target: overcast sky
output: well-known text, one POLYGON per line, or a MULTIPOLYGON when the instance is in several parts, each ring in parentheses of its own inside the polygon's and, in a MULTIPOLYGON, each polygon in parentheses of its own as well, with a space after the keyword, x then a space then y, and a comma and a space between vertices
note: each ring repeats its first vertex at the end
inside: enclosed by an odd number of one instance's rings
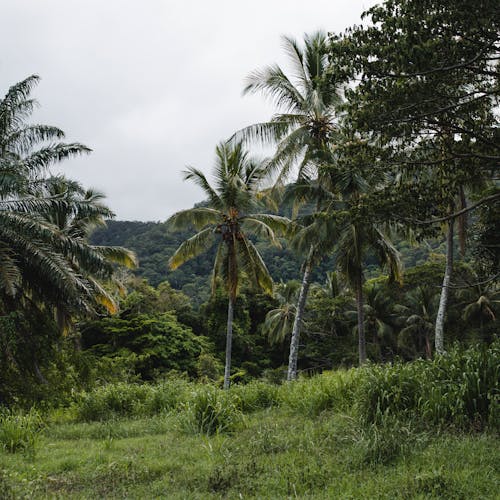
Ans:
POLYGON ((281 45, 281 34, 299 38, 318 29, 340 32, 351 25, 360 23, 360 14, 376 2, 372 0, 183 0, 0 0, 0 44, 0 95, 4 96, 9 86, 35 73, 43 77, 34 94, 41 106, 34 116, 34 121, 58 126, 66 132, 68 141, 82 142, 94 150, 90 156, 65 162, 62 171, 68 176, 105 192, 108 204, 120 220, 164 220, 175 211, 189 207, 203 198, 198 188, 182 181, 181 170, 187 165, 194 165, 209 174, 213 161, 215 144, 246 125, 267 120, 273 112, 272 106, 260 96, 241 96, 244 79, 253 70, 272 63, 287 64, 281 45))

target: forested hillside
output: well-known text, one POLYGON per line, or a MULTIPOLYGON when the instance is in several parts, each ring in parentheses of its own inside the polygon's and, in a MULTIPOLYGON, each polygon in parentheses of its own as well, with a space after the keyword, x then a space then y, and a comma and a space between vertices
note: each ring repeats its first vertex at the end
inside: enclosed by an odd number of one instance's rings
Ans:
MULTIPOLYGON (((137 255, 139 262, 138 268, 132 271, 135 275, 147 279, 151 285, 157 287, 162 281, 167 281, 175 288, 182 291, 198 305, 208 298, 211 266, 206 263, 214 261, 215 247, 203 255, 189 261, 175 271, 168 268, 168 260, 183 241, 193 234, 188 231, 173 231, 166 222, 119 221, 109 220, 106 227, 96 229, 89 238, 93 244, 125 247, 134 251, 137 255)), ((300 279, 302 259, 289 249, 286 240, 283 239, 281 249, 259 241, 257 246, 275 282, 294 280, 300 279)), ((419 244, 412 245, 401 239, 397 246, 401 253, 405 268, 423 264, 434 255, 438 263, 444 254, 444 244, 438 240, 425 241, 419 244)), ((327 255, 313 272, 313 282, 322 283, 326 280, 326 273, 334 269, 334 257, 327 255)), ((374 278, 379 272, 376 267, 375 257, 371 256, 367 262, 367 275, 374 278)))

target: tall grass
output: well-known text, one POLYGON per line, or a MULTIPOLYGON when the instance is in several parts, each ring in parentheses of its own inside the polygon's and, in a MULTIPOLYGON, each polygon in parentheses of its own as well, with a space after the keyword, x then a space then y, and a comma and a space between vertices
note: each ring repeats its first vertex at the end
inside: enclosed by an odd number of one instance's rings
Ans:
POLYGON ((326 372, 321 375, 310 378, 304 378, 292 383, 288 383, 279 387, 278 396, 279 405, 300 414, 307 416, 316 416, 326 410, 345 411, 349 411, 353 404, 356 398, 356 392, 359 385, 360 371, 355 369, 343 370, 326 372))
POLYGON ((488 425, 498 427, 500 385, 500 346, 498 342, 488 347, 484 346, 471 348, 465 351, 454 349, 445 355, 439 356, 432 361, 417 361, 412 363, 377 366, 366 369, 358 393, 357 403, 360 414, 367 423, 376 423, 386 415, 415 419, 426 423, 451 425, 481 429, 488 425))
POLYGON ((475 428, 481 430, 487 426, 498 427, 499 421, 500 342, 488 347, 484 346, 461 350, 456 349, 431 361, 421 360, 410 363, 398 363, 390 365, 373 365, 358 369, 334 371, 277 386, 263 381, 254 381, 246 385, 234 385, 227 393, 213 385, 195 383, 182 379, 170 379, 154 385, 121 383, 108 385, 80 395, 73 406, 78 421, 108 420, 118 417, 143 417, 174 410, 184 414, 183 421, 196 432, 211 433, 230 429, 241 414, 278 406, 295 414, 314 417, 325 411, 342 412, 357 416, 367 425, 381 425, 388 417, 406 420, 410 419, 415 423, 475 428))
POLYGON ((14 453, 20 451, 31 453, 34 451, 38 436, 43 427, 43 423, 39 414, 35 409, 31 409, 27 414, 18 414, 6 410, 0 414, 0 447, 7 452, 14 453))
POLYGON ((185 398, 190 384, 185 379, 177 378, 168 380, 154 385, 122 383, 110 384, 97 388, 90 392, 82 393, 78 396, 73 406, 78 421, 96 421, 119 417, 131 417, 148 416, 176 408, 185 398))
POLYGON ((180 417, 182 426, 187 432, 211 435, 223 432, 230 432, 236 429, 242 422, 242 414, 239 408, 239 399, 227 391, 223 391, 213 386, 208 385, 198 387, 190 394, 185 402, 180 406, 183 412, 180 417))

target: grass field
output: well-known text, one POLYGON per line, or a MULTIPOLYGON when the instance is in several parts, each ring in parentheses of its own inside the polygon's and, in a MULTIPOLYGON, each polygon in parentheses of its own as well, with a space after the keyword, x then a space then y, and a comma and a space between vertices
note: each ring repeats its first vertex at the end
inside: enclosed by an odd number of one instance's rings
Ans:
POLYGON ((478 499, 499 499, 500 477, 498 358, 496 349, 451 354, 435 361, 332 372, 280 386, 258 381, 223 391, 214 386, 194 383, 184 379, 170 379, 154 385, 113 384, 76 396, 73 404, 65 408, 24 413, 4 410, 0 415, 0 498, 176 498, 180 499, 235 498, 296 498, 411 499, 415 498, 478 499))
POLYGON ((145 418, 119 419, 88 423, 52 423, 42 430, 33 449, 15 453, 0 452, 0 498, 201 498, 451 498, 455 499, 498 498, 500 452, 498 438, 487 433, 471 434, 444 432, 438 434, 395 422, 391 425, 362 427, 352 416, 326 411, 315 417, 306 417, 276 408, 245 415, 232 432, 209 435, 191 432, 186 427, 182 413, 172 413, 145 418))
POLYGON ((498 498, 498 466, 500 462, 498 439, 485 434, 471 435, 444 433, 438 436, 406 428, 362 430, 349 416, 327 412, 311 419, 274 409, 255 413, 245 419, 240 428, 229 434, 202 435, 186 433, 177 415, 160 415, 144 419, 126 419, 89 423, 53 424, 43 431, 33 453, 0 453, 2 498, 152 498, 156 497, 177 498, 416 498, 498 498))

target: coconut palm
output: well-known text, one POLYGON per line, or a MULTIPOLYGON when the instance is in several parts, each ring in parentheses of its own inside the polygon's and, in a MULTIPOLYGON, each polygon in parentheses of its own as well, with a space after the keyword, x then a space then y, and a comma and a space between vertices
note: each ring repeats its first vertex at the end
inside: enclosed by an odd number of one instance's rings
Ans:
MULTIPOLYGON (((326 34, 320 31, 310 35, 305 35, 303 47, 294 38, 284 37, 283 44, 291 65, 292 71, 290 77, 277 65, 268 66, 261 70, 254 71, 248 78, 244 93, 261 93, 275 103, 277 111, 270 121, 249 126, 235 134, 237 139, 255 140, 276 145, 276 152, 268 163, 269 174, 277 173, 276 186, 282 186, 294 167, 298 168, 298 179, 318 179, 318 164, 331 161, 331 153, 329 144, 335 137, 337 111, 341 103, 339 87, 328 70, 329 66, 327 51, 328 41, 326 34)), ((307 298, 311 273, 318 252, 311 245, 304 253, 303 277, 297 305, 297 313, 292 331, 288 375, 289 380, 296 379, 300 325, 307 298)))
POLYGON ((337 110, 341 102, 339 87, 328 71, 329 66, 327 52, 328 39, 325 33, 320 31, 310 35, 305 35, 302 47, 295 39, 283 36, 283 45, 291 66, 291 75, 287 76, 284 70, 275 64, 249 74, 243 94, 261 93, 276 104, 277 112, 270 121, 251 125, 236 133, 234 137, 255 140, 276 145, 276 152, 267 166, 278 173, 278 183, 284 182, 293 166, 298 166, 299 177, 303 174, 316 175, 317 163, 327 152, 326 145, 335 137, 336 126, 335 122, 337 110))
MULTIPOLYGON (((392 351, 393 337, 397 321, 397 315, 392 298, 388 295, 386 290, 378 283, 370 283, 364 286, 364 300, 363 307, 364 327, 365 333, 371 336, 373 343, 377 348, 377 350, 383 361, 384 353, 384 349, 392 351)), ((346 312, 346 316, 350 319, 357 320, 357 310, 346 312)), ((354 331, 358 332, 359 326, 355 326, 354 331)))
POLYGON ((360 366, 366 362, 365 314, 363 289, 364 277, 364 262, 369 253, 375 254, 381 267, 386 268, 389 273, 389 281, 401 280, 401 264, 398 251, 391 242, 386 232, 379 226, 348 222, 343 226, 337 243, 336 264, 339 270, 343 273, 355 294, 357 314, 357 324, 360 366))
MULTIPOLYGON (((358 322, 359 358, 360 365, 366 361, 366 348, 363 288, 365 258, 374 253, 380 265, 388 270, 390 280, 401 280, 401 265, 398 252, 391 242, 386 229, 375 221, 369 221, 352 216, 364 208, 364 202, 368 193, 384 183, 384 179, 370 178, 372 186, 356 163, 358 157, 349 155, 348 163, 333 164, 329 169, 325 169, 322 180, 323 200, 322 212, 313 213, 311 222, 295 237, 302 246, 308 240, 322 242, 322 252, 329 250, 335 238, 336 266, 355 293, 358 322)), ((363 144, 357 141, 363 149, 363 144)))
POLYGON ((175 228, 183 228, 191 226, 199 231, 194 236, 183 242, 170 259, 169 264, 172 270, 216 244, 217 248, 212 277, 212 288, 214 292, 219 277, 224 281, 228 294, 228 310, 224 383, 224 388, 228 390, 230 383, 232 332, 234 303, 238 292, 240 278, 244 275, 257 287, 268 293, 272 293, 273 285, 271 277, 257 249, 246 235, 250 233, 265 237, 275 244, 280 245, 275 230, 285 231, 289 223, 288 219, 278 216, 255 213, 259 208, 258 190, 266 173, 262 165, 251 159, 240 142, 236 144, 220 143, 216 149, 216 161, 214 171, 215 188, 210 184, 204 174, 198 169, 188 168, 184 173, 184 179, 193 181, 202 188, 207 198, 208 207, 197 207, 176 213, 167 221, 175 228))
POLYGON ((479 326, 479 332, 481 339, 484 339, 485 329, 485 325, 496 322, 500 301, 500 290, 498 287, 498 280, 484 279, 470 266, 466 266, 471 276, 457 293, 457 297, 460 301, 460 305, 463 309, 461 318, 469 324, 474 323, 479 326))
POLYGON ((289 232, 291 247, 300 254, 306 256, 302 269, 302 280, 296 309, 296 313, 291 335, 288 372, 287 377, 288 381, 297 379, 298 353, 299 347, 300 331, 310 286, 312 270, 321 260, 333 250, 337 231, 336 219, 326 212, 327 207, 337 207, 335 196, 319 182, 303 179, 289 188, 290 196, 296 200, 302 201, 315 200, 317 208, 323 208, 321 211, 299 217, 295 220, 289 232))

